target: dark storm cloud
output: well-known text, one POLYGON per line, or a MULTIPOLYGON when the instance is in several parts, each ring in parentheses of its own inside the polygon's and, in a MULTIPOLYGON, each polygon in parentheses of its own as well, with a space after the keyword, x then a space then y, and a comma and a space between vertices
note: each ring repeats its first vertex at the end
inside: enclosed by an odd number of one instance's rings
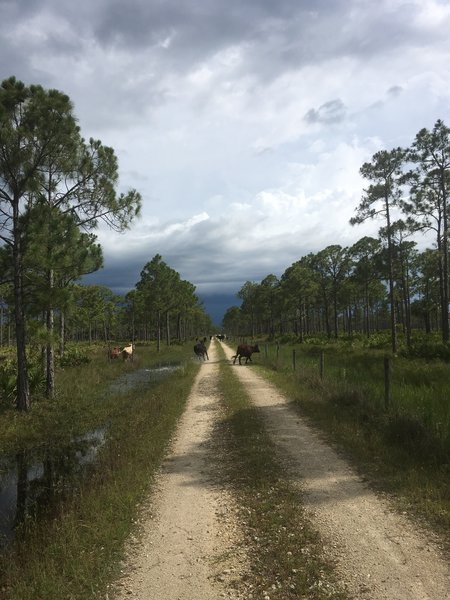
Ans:
POLYGON ((337 99, 325 103, 317 109, 310 109, 305 116, 305 121, 311 124, 316 123, 322 123, 329 124, 341 122, 345 119, 347 110, 341 99, 337 99))
POLYGON ((445 120, 449 105, 446 86, 449 19, 442 5, 432 0, 401 5, 401 0, 180 0, 0 0, 0 79, 13 74, 27 82, 65 90, 73 100, 84 136, 94 135, 116 148, 127 183, 142 193, 147 221, 140 229, 137 223, 123 238, 110 236, 104 239, 105 268, 91 277, 90 283, 102 283, 123 294, 136 285, 143 267, 156 253, 200 290, 237 291, 246 280, 259 281, 270 273, 279 274, 301 256, 343 239, 348 218, 342 226, 342 206, 332 198, 351 198, 352 181, 360 166, 387 137, 412 136, 439 107, 445 120), (298 202, 284 202, 293 194, 298 202), (262 221, 266 211, 269 223, 262 221))
POLYGON ((105 249, 105 268, 90 278, 111 288, 116 292, 125 293, 135 286, 146 263, 150 261, 156 254, 160 254, 166 263, 180 273, 181 277, 190 281, 203 293, 236 293, 247 280, 260 281, 271 272, 278 276, 296 260, 308 252, 308 240, 300 243, 296 233, 289 234, 273 232, 263 239, 252 235, 252 229, 258 225, 259 219, 255 216, 252 225, 248 224, 246 229, 238 228, 226 217, 205 220, 194 225, 186 230, 158 237, 154 236, 154 231, 165 229, 168 224, 161 225, 152 231, 150 227, 145 227, 149 232, 148 239, 142 238, 138 246, 124 254, 122 249, 105 249))
POLYGON ((54 0, 43 2, 21 0, 17 2, 3 2, 1 6, 6 7, 3 24, 16 23, 45 11, 69 22, 74 34, 73 40, 67 41, 55 31, 44 41, 52 51, 75 51, 76 40, 94 39, 101 45, 134 51, 148 49, 153 51, 162 68, 169 66, 176 72, 207 60, 217 52, 234 45, 244 45, 245 63, 241 66, 242 72, 252 72, 257 78, 276 77, 287 70, 300 68, 304 65, 334 59, 340 56, 375 56, 411 43, 422 44, 435 38, 437 32, 420 31, 415 23, 418 7, 405 5, 382 10, 377 3, 346 2, 342 0, 313 1, 309 0, 250 1, 230 0, 223 2, 212 0, 195 0, 181 3, 177 0, 137 0, 130 2, 115 0, 71 3, 54 0))
MULTIPOLYGON (((104 129, 110 121, 119 129, 159 106, 163 106, 181 91, 177 87, 177 76, 183 77, 199 68, 221 52, 233 48, 238 48, 239 60, 215 72, 218 84, 221 80, 238 84, 244 80, 251 98, 263 91, 265 86, 287 73, 299 71, 304 67, 347 58, 368 61, 393 52, 400 53, 408 46, 424 46, 448 34, 445 27, 431 29, 421 28, 417 4, 393 5, 347 0, 227 0, 192 0, 184 2, 177 0, 105 0, 69 2, 58 0, 0 0, 2 12, 0 78, 14 74, 27 82, 38 82, 51 87, 60 87, 58 73, 44 66, 48 57, 72 57, 71 68, 75 69, 77 60, 91 68, 84 70, 84 80, 73 77, 65 91, 83 99, 78 102, 87 126, 104 129), (23 26, 30 28, 30 34, 23 33, 16 43, 15 30, 23 26), (90 54, 99 49, 104 53, 107 62, 102 65, 103 56, 98 52, 90 66, 90 54), (89 101, 81 96, 87 85, 90 89, 89 101), (127 59, 113 63, 116 51, 127 59), (132 55, 136 56, 135 70, 131 67, 132 55)), ((337 122, 344 117, 343 107, 324 105, 309 112, 307 122, 337 122)), ((207 93, 201 108, 211 100, 207 93)))
POLYGON ((391 86, 387 91, 387 95, 391 97, 396 97, 398 96, 404 91, 402 86, 396 85, 395 86, 391 86))

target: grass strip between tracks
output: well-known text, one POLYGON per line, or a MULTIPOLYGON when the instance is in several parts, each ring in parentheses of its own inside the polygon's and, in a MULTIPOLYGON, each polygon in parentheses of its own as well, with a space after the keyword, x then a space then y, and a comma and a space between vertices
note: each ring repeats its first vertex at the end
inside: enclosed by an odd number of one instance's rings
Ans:
POLYGON ((347 598, 339 587, 332 568, 323 557, 320 538, 313 529, 304 512, 301 493, 287 479, 258 409, 252 406, 242 385, 233 374, 229 364, 221 364, 220 383, 224 416, 218 427, 217 443, 224 444, 225 479, 239 506, 238 511, 251 568, 243 584, 246 589, 246 598, 266 598, 284 600, 303 598, 319 600, 347 598))

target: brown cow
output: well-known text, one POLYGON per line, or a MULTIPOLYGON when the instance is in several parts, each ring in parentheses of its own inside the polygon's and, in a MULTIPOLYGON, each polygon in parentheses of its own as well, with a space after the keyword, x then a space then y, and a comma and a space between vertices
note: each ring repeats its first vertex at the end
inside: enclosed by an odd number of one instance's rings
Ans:
POLYGON ((194 348, 194 352, 200 361, 201 359, 205 360, 209 360, 209 356, 208 355, 206 346, 204 342, 200 341, 195 344, 194 348))
POLYGON ((119 347, 115 346, 110 351, 109 355, 110 359, 117 359, 119 356, 121 352, 119 347))
POLYGON ((260 352, 259 348, 257 344, 251 345, 242 344, 238 346, 237 350, 235 355, 231 357, 233 359, 233 364, 235 364, 237 358, 239 358, 239 363, 241 366, 241 358, 245 356, 246 360, 245 365, 250 361, 251 363, 251 357, 252 353, 258 353, 260 352))

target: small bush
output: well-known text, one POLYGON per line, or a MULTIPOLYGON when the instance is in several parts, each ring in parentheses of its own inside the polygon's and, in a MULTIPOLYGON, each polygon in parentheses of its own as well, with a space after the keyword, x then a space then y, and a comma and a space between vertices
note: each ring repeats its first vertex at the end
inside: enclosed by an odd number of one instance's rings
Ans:
POLYGON ((67 349, 63 356, 59 358, 59 366, 64 367, 76 366, 90 363, 91 359, 86 352, 76 347, 67 349))
POLYGON ((356 389, 350 389, 345 391, 341 391, 337 393, 332 395, 330 399, 333 403, 340 406, 351 407, 356 407, 362 405, 364 399, 361 391, 356 389))
POLYGON ((387 422, 385 434, 386 438, 389 443, 403 446, 410 450, 415 450, 422 449, 428 440, 428 436, 427 431, 423 423, 413 416, 397 414, 392 416, 387 422))
POLYGON ((449 362, 450 360, 450 345, 440 342, 436 342, 425 340, 418 340, 412 344, 409 348, 403 348, 399 351, 399 355, 409 358, 440 359, 449 362))
POLYGON ((10 404, 15 401, 16 395, 16 381, 17 377, 16 373, 16 369, 13 363, 9 362, 1 365, 0 370, 0 398, 2 402, 10 404))
POLYGON ((28 365, 28 376, 30 393, 36 398, 44 393, 46 384, 46 378, 43 367, 40 362, 35 362, 28 365))

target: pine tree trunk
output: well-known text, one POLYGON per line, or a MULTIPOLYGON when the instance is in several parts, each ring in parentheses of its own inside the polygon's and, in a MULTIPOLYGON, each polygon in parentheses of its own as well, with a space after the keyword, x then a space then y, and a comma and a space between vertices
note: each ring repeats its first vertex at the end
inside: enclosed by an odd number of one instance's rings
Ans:
POLYGON ((61 358, 64 355, 65 351, 65 315, 64 311, 61 311, 60 316, 60 335, 59 354, 61 358))
POLYGON ((442 240, 443 262, 443 291, 442 314, 442 338, 445 344, 450 340, 449 315, 449 275, 448 268, 449 270, 448 257, 448 226, 447 203, 447 198, 445 180, 445 171, 442 175, 443 206, 443 236, 442 240))
MULTIPOLYGON (((53 398, 55 391, 55 375, 54 352, 53 340, 54 328, 54 311, 52 306, 47 310, 46 317, 46 325, 48 340, 46 351, 46 394, 47 398, 53 398)), ((54 273, 52 269, 48 273, 48 286, 51 291, 54 286, 54 273)))
POLYGON ((55 374, 54 351, 52 340, 54 329, 54 312, 52 308, 47 311, 46 320, 47 334, 49 335, 50 341, 47 345, 46 350, 46 394, 47 398, 53 398, 55 391, 55 374))
POLYGON ((161 348, 161 315, 159 310, 157 313, 157 351, 160 352, 161 348))
POLYGON ((166 342, 167 346, 170 346, 170 315, 168 310, 166 313, 166 342))
POLYGON ((26 338, 24 308, 23 298, 22 275, 22 261, 20 232, 18 229, 18 201, 14 207, 14 235, 13 254, 14 276, 14 297, 17 359, 17 396, 16 403, 18 410, 25 411, 30 408, 30 399, 28 373, 28 367, 26 353, 26 338))
POLYGON ((393 354, 395 354, 397 350, 396 314, 395 311, 394 286, 393 261, 393 254, 391 234, 391 229, 389 207, 389 200, 386 196, 385 201, 387 225, 388 249, 388 258, 389 280, 389 293, 390 309, 391 331, 391 345, 393 354))

